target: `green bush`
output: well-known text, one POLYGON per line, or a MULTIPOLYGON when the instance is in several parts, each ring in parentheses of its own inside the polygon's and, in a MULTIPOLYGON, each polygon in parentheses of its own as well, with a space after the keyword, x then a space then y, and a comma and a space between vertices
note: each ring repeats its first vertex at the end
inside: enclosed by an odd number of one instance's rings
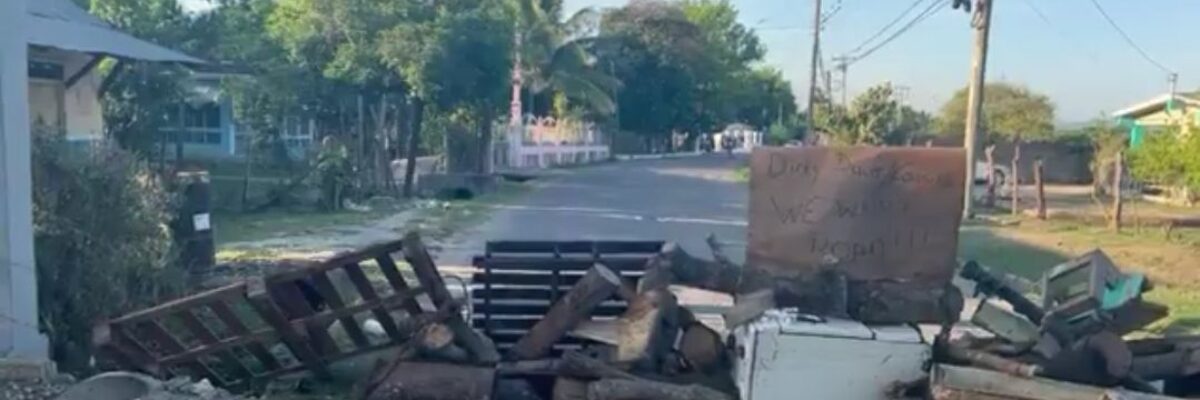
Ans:
POLYGON ((86 371, 91 353, 90 342, 92 325, 102 320, 174 295, 184 282, 183 272, 169 267, 172 240, 167 226, 170 199, 157 176, 133 155, 111 143, 69 144, 59 136, 35 133, 33 143, 34 215, 36 256, 40 310, 40 325, 50 338, 52 356, 62 369, 69 371, 86 371))
POLYGON ((1130 152, 1129 163, 1131 175, 1140 180, 1150 183, 1186 189, 1193 192, 1200 190, 1200 135, 1193 134, 1185 135, 1173 131, 1150 133, 1139 148, 1130 152))

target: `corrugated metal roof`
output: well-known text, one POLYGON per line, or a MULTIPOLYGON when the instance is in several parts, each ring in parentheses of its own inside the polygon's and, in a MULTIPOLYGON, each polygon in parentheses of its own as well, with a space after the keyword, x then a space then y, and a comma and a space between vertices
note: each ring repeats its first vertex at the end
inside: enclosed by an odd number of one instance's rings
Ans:
POLYGON ((116 29, 80 8, 69 0, 26 0, 27 10, 30 20, 25 27, 28 43, 72 51, 105 54, 118 57, 159 62, 179 62, 203 65, 204 61, 187 55, 137 38, 116 29))

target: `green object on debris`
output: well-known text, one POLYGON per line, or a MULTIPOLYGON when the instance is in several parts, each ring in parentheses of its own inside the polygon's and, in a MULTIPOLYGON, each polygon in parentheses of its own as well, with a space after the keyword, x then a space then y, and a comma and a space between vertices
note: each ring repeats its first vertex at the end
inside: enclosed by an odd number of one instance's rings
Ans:
POLYGON ((1139 125, 1135 122, 1133 127, 1131 128, 1129 138, 1129 145, 1130 149, 1135 149, 1139 148, 1142 144, 1144 140, 1144 131, 1143 127, 1139 125))
POLYGON ((1140 273, 1130 273, 1119 278, 1113 283, 1108 285, 1102 293, 1101 304, 1101 308, 1105 310, 1114 310, 1126 304, 1130 301, 1138 299, 1144 289, 1146 281, 1145 275, 1140 273))

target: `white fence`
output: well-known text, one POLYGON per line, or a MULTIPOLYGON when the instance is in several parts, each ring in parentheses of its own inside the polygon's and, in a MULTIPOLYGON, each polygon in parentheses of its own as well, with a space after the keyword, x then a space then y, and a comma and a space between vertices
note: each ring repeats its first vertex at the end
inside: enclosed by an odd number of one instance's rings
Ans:
POLYGON ((552 118, 536 118, 528 115, 520 125, 510 125, 503 127, 503 140, 497 142, 494 151, 494 162, 498 168, 519 169, 535 169, 566 165, 583 164, 607 160, 610 156, 610 149, 604 135, 595 128, 594 124, 577 122, 568 120, 558 121, 552 118))

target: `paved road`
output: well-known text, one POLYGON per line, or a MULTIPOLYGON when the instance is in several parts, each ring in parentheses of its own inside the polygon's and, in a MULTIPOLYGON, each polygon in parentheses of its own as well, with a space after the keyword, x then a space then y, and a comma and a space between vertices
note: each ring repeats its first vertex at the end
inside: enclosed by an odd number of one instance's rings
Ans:
POLYGON ((740 260, 744 252, 747 203, 747 185, 734 179, 734 168, 745 163, 745 156, 731 159, 722 154, 654 160, 637 160, 558 171, 548 178, 537 181, 537 188, 516 202, 496 205, 488 221, 461 233, 447 241, 439 258, 443 264, 466 265, 472 252, 480 252, 486 240, 583 240, 638 239, 675 241, 695 255, 709 256, 704 240, 711 232, 727 245, 727 253, 740 260))

